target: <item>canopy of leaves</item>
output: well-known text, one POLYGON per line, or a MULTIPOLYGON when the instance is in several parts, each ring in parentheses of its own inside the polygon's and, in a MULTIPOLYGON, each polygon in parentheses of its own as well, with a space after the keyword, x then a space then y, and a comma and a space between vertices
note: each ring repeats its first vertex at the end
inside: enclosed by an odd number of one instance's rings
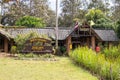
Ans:
POLYGON ((62 11, 61 15, 59 19, 59 26, 64 26, 68 27, 73 26, 73 21, 74 23, 73 19, 76 18, 78 18, 79 10, 81 6, 81 0, 62 0, 61 3, 62 11))
POLYGON ((104 18, 105 16, 103 12, 101 10, 97 9, 90 9, 86 15, 86 18, 88 21, 93 20, 95 23, 96 21, 97 20, 101 18, 104 18))
POLYGON ((95 28, 101 28, 114 29, 114 24, 110 19, 106 18, 101 18, 97 20, 96 19, 96 24, 92 26, 95 28))
POLYGON ((105 12, 105 13, 109 11, 109 7, 111 7, 109 6, 110 5, 110 1, 109 0, 91 0, 89 1, 90 2, 88 6, 88 9, 100 9, 102 11, 105 12), (109 7, 108 7, 109 6, 109 7))
POLYGON ((114 28, 114 23, 111 21, 113 20, 111 20, 106 16, 105 15, 101 10, 97 9, 93 9, 89 10, 89 11, 86 15, 87 22, 88 21, 92 20, 92 21, 96 24, 92 26, 95 28, 111 28, 109 29, 114 28))
POLYGON ((43 19, 31 16, 25 16, 21 18, 17 21, 16 20, 16 25, 19 26, 25 26, 31 28, 35 27, 38 28, 42 28, 46 26, 45 21, 44 23, 43 19))
MULTIPOLYGON (((9 20, 10 21, 16 20, 14 21, 16 21, 20 18, 27 15, 32 16, 34 16, 38 18, 42 18, 46 24, 46 26, 55 26, 55 12, 49 7, 49 3, 48 0, 0 0, 1 14, 1 15, 6 16, 6 14, 13 15, 15 16, 11 18, 10 19, 8 15, 6 18, 8 17, 9 19, 10 20, 6 19, 8 21, 6 21, 7 23, 5 24, 10 24, 9 20)), ((11 26, 16 25, 12 23, 13 24, 9 26, 11 26)))

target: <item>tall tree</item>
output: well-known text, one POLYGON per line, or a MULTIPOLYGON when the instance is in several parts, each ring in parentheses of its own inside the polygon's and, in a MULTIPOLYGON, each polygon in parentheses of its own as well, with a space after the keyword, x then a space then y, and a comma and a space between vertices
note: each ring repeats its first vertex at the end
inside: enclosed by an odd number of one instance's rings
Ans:
POLYGON ((90 2, 88 6, 88 9, 99 9, 106 13, 106 15, 109 10, 109 6, 110 4, 109 0, 90 0, 90 2))
POLYGON ((55 13, 49 8, 48 4, 48 0, 11 0, 5 4, 9 4, 8 5, 6 12, 5 11, 3 17, 9 14, 10 15, 14 15, 14 18, 17 19, 21 18, 22 17, 27 15, 36 17, 41 18, 44 20, 48 27, 49 26, 54 26, 54 23, 51 23, 54 22, 54 19, 53 18, 55 17, 55 13), (49 21, 53 21, 51 22, 49 21))
POLYGON ((98 19, 102 18, 105 18, 105 15, 101 10, 97 9, 90 9, 86 15, 87 22, 88 21, 93 20, 95 23, 98 19))
POLYGON ((115 21, 116 21, 120 19, 120 15, 119 17, 120 11, 120 0, 116 0, 112 3, 114 4, 113 9, 114 7, 113 18, 115 21))
MULTIPOLYGON (((81 4, 81 0, 62 0, 61 4, 62 8, 61 18, 59 20, 61 21, 62 25, 68 27, 73 25, 73 21, 75 17, 76 19, 78 12, 79 8, 80 10, 81 4)), ((59 23, 60 25, 60 22, 59 23)))
POLYGON ((106 14, 101 11, 103 10, 95 9, 91 9, 91 11, 90 9, 86 15, 87 22, 88 20, 90 23, 91 20, 96 24, 92 27, 99 28, 97 27, 102 28, 114 28, 113 24, 114 26, 114 24, 112 20, 105 15, 106 14))

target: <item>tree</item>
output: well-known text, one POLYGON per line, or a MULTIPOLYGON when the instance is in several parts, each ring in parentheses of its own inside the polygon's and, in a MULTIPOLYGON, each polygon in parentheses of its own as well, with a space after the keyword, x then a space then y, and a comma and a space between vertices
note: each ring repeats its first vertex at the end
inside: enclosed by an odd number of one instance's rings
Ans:
POLYGON ((111 18, 115 21, 119 20, 120 18, 119 13, 120 15, 120 0, 115 0, 115 2, 113 2, 114 6, 113 7, 113 18, 111 18))
POLYGON ((34 16, 40 18, 42 18, 45 22, 47 27, 48 26, 53 26, 56 24, 54 23, 55 19, 55 12, 52 11, 49 7, 48 0, 30 0, 29 6, 30 4, 29 9, 30 10, 29 13, 30 16, 34 16), (51 21, 52 21, 52 22, 51 23, 51 21), (53 20, 53 19, 54 19, 54 20, 53 20))
POLYGON ((110 5, 110 4, 109 0, 90 0, 90 2, 88 6, 88 9, 98 9, 104 12, 110 11, 109 10, 108 6, 110 5))
POLYGON ((37 27, 41 28, 46 26, 46 25, 42 18, 39 18, 31 16, 25 16, 21 18, 17 21, 16 20, 16 25, 19 26, 24 26, 32 28, 32 27, 36 27, 39 28, 37 27))
POLYGON ((59 25, 67 27, 73 26, 73 22, 74 18, 77 18, 78 13, 79 15, 78 10, 80 9, 81 5, 81 0, 62 0, 61 4, 62 8, 62 12, 60 17, 59 20, 60 20, 59 25))
POLYGON ((3 16, 3 17, 9 14, 10 15, 14 15, 14 17, 9 19, 13 20, 18 21, 16 20, 22 17, 27 15, 28 16, 34 16, 40 18, 42 18, 45 22, 47 27, 48 26, 53 26, 55 25, 54 21, 55 21, 54 17, 55 19, 55 12, 50 9, 48 5, 48 0, 8 0, 10 1, 3 3, 3 2, 1 3, 8 6, 1 8, 3 9, 2 13, 4 13, 3 16), (3 12, 4 11, 6 12, 3 12))
POLYGON ((16 18, 15 16, 10 14, 7 14, 3 16, 1 20, 1 24, 7 26, 13 26, 15 24, 16 18))
POLYGON ((101 18, 105 18, 105 15, 104 14, 101 10, 97 9, 90 9, 86 15, 87 22, 88 21, 92 20, 96 23, 97 20, 101 18))
POLYGON ((93 9, 89 10, 90 11, 86 14, 86 18, 88 22, 92 20, 95 24, 93 27, 95 27, 99 28, 97 27, 102 28, 114 28, 114 22, 104 14, 101 10, 97 9, 93 9))
POLYGON ((46 21, 46 27, 54 27, 55 25, 55 12, 51 10, 48 10, 48 16, 49 16, 46 21))
POLYGON ((120 18, 117 22, 117 34, 120 39, 120 18))

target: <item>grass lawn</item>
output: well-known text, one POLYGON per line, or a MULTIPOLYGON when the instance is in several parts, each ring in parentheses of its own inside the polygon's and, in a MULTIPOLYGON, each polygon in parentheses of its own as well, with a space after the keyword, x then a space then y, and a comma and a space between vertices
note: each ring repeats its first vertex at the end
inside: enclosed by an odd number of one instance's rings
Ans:
POLYGON ((59 59, 58 57, 58 61, 32 61, 20 60, 16 60, 8 58, 0 58, 0 80, 98 80, 97 78, 93 76, 88 72, 79 67, 75 66, 69 59, 70 58, 64 57, 60 57, 59 59))

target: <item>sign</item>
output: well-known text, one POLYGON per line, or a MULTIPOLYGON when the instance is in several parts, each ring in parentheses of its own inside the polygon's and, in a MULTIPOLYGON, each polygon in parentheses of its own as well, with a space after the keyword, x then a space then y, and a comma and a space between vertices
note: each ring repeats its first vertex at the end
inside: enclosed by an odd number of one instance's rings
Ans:
POLYGON ((70 49, 72 49, 72 44, 70 44, 70 49))
POLYGON ((89 31, 91 29, 89 28, 80 28, 80 31, 89 31))
POLYGON ((51 43, 51 41, 47 39, 41 38, 33 38, 31 39, 26 41, 26 42, 24 46, 24 50, 23 48, 22 52, 27 53, 31 52, 36 53, 52 53, 53 51, 51 43))
POLYGON ((33 42, 43 42, 50 43, 52 41, 42 38, 34 38, 32 39, 31 39, 28 41, 32 43, 33 42))

